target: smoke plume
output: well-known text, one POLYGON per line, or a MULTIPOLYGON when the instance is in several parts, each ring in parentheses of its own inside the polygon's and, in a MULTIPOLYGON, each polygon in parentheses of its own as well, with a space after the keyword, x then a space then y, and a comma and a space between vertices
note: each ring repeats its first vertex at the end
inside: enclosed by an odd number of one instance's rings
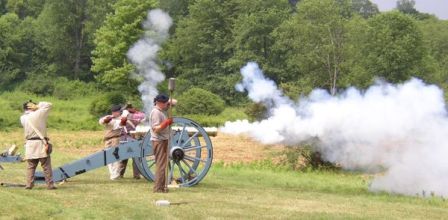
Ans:
POLYGON ((446 160, 448 153, 448 117, 442 90, 436 86, 426 84, 418 79, 412 79, 404 83, 395 85, 380 81, 364 91, 352 87, 333 97, 324 90, 316 89, 306 97, 302 97, 296 102, 283 95, 274 82, 264 77, 256 63, 249 63, 240 70, 244 80, 235 87, 240 91, 246 90, 253 101, 263 103, 269 107, 269 118, 251 123, 246 120, 227 122, 220 130, 227 133, 236 134, 245 133, 265 144, 284 143, 282 144, 296 145, 312 140, 317 142, 315 146, 328 161, 340 164, 345 169, 379 173, 370 185, 371 191, 383 191, 402 194, 427 196, 431 195, 448 196, 448 164, 446 160))
POLYGON ((162 73, 158 64, 157 54, 160 49, 162 44, 169 36, 169 29, 172 24, 172 19, 168 14, 159 9, 149 10, 146 21, 142 24, 145 30, 145 35, 139 41, 134 44, 128 52, 127 55, 130 61, 136 66, 137 72, 137 77, 143 81, 138 88, 141 94, 145 112, 149 112, 152 108, 153 104, 153 98, 158 94, 157 85, 165 79, 165 75, 162 73))

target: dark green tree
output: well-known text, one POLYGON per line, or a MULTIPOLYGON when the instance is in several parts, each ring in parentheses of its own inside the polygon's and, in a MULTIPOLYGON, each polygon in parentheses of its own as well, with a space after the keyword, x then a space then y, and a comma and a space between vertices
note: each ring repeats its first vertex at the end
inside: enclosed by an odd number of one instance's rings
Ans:
POLYGON ((21 20, 15 13, 8 13, 0 17, 0 63, 0 90, 5 90, 12 89, 17 83, 25 78, 26 74, 36 68, 35 62, 38 60, 39 55, 37 52, 39 45, 35 40, 33 19, 29 19, 21 20))
POLYGON ((143 32, 142 27, 142 22, 146 17, 148 10, 155 7, 157 2, 153 1, 125 0, 119 0, 113 7, 114 12, 108 15, 102 26, 97 31, 95 35, 95 48, 92 53, 93 57, 93 63, 92 70, 95 74, 96 79, 107 88, 122 89, 135 92, 138 84, 136 80, 131 78, 130 75, 134 69, 133 65, 128 62, 126 54, 129 49, 141 36, 143 32))
POLYGON ((180 19, 188 15, 189 14, 189 10, 188 9, 189 5, 194 3, 195 0, 159 0, 159 7, 163 10, 169 13, 169 14, 173 19, 175 24, 179 19, 180 19))
POLYGON ((175 66, 173 70, 174 74, 182 74, 194 84, 198 85, 213 79, 218 74, 227 74, 229 71, 223 68, 225 61, 229 59, 233 52, 225 48, 232 41, 232 26, 237 10, 236 5, 234 1, 214 0, 197 0, 194 4, 190 6, 190 14, 186 17, 178 22, 176 32, 167 43, 165 48, 162 52, 163 57, 171 62, 175 66))
POLYGON ((46 0, 45 6, 38 19, 39 27, 41 31, 39 34, 39 40, 42 41, 45 49, 48 53, 48 62, 54 64, 58 74, 72 79, 81 79, 88 80, 93 78, 90 72, 91 60, 91 51, 93 48, 93 35, 96 30, 102 23, 106 15, 112 9, 110 4, 114 1, 98 0, 68 0, 64 1, 56 0, 46 0))
POLYGON ((34 17, 34 18, 38 16, 41 12, 44 6, 45 2, 45 0, 7 0, 6 9, 7 7, 8 12, 11 12, 16 14, 22 19, 28 16, 34 17))

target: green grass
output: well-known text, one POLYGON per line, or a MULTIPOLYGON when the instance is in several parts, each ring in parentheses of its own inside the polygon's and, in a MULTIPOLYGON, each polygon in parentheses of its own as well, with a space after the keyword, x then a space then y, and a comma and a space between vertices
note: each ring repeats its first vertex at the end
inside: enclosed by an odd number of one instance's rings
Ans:
MULTIPOLYGON (((316 171, 308 172, 297 172, 255 165, 236 165, 226 166, 221 163, 215 163, 205 178, 199 185, 189 188, 173 189, 167 194, 152 194, 152 182, 131 179, 130 166, 124 180, 110 181, 105 167, 74 177, 54 191, 48 191, 42 186, 38 186, 31 191, 20 188, 0 188, 0 219, 173 219, 360 219, 442 219, 448 217, 448 204, 443 198, 421 198, 368 192, 368 180, 365 175, 342 172, 316 171), (155 207, 155 200, 163 199, 184 204, 167 207, 155 207)), ((81 137, 73 143, 60 143, 53 156, 53 166, 57 166, 77 159, 88 154, 82 152, 89 149, 81 137)), ((3 164, 6 170, 0 172, 0 182, 23 183, 25 178, 25 163, 20 164, 3 164)), ((0 141, 6 140, 7 133, 2 133, 0 141)), ((99 144, 92 134, 92 143, 99 144)), ((13 139, 19 137, 15 132, 13 139)))
POLYGON ((31 99, 35 102, 46 101, 53 103, 53 108, 50 114, 48 122, 48 127, 50 128, 68 130, 98 130, 102 128, 98 123, 98 119, 92 116, 89 112, 89 107, 94 97, 82 97, 70 100, 61 100, 54 97, 40 97, 33 95, 20 92, 5 92, 0 95, 0 112, 2 113, 0 116, 0 130, 9 130, 22 127, 21 126, 19 117, 23 114, 22 105, 25 101, 31 99))
MULTIPOLYGON (((68 100, 62 100, 52 96, 42 97, 17 91, 15 92, 5 92, 0 94, 0 123, 0 131, 4 131, 13 130, 21 127, 19 118, 23 112, 22 105, 27 100, 31 99, 36 102, 43 101, 48 101, 54 104, 48 120, 48 128, 77 131, 84 130, 101 130, 102 128, 98 123, 98 118, 91 115, 89 111, 89 108, 96 96, 88 96, 75 98, 68 100)), ((226 121, 230 121, 247 118, 243 108, 227 107, 221 114, 213 116, 201 115, 182 115, 174 114, 174 116, 179 116, 189 118, 197 122, 203 126, 222 126, 226 121)))

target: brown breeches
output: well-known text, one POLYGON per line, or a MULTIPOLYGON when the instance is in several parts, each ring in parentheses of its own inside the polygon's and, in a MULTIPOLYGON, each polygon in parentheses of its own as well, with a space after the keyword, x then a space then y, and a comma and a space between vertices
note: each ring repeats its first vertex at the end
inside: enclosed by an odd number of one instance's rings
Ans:
POLYGON ((39 162, 41 163, 41 167, 43 168, 43 172, 45 177, 45 181, 48 186, 52 186, 54 184, 53 181, 51 163, 51 157, 49 156, 45 158, 31 159, 27 159, 28 164, 27 171, 27 181, 26 185, 30 187, 34 186, 34 180, 35 172, 39 162))
POLYGON ((164 140, 162 141, 152 141, 152 145, 154 153, 156 165, 155 182, 153 190, 155 192, 163 192, 167 190, 166 187, 166 176, 168 161, 168 151, 167 153, 168 147, 168 140, 164 140))

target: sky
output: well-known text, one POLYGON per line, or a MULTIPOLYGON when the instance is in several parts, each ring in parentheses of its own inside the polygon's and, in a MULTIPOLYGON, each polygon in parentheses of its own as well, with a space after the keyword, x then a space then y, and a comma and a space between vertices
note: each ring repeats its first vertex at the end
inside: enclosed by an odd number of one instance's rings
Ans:
MULTIPOLYGON (((448 0, 414 0, 416 1, 416 5, 415 6, 418 11, 436 15, 437 17, 441 19, 448 20, 448 0)), ((381 12, 382 11, 386 11, 394 9, 396 6, 396 0, 372 0, 370 1, 376 4, 377 4, 381 12)))

